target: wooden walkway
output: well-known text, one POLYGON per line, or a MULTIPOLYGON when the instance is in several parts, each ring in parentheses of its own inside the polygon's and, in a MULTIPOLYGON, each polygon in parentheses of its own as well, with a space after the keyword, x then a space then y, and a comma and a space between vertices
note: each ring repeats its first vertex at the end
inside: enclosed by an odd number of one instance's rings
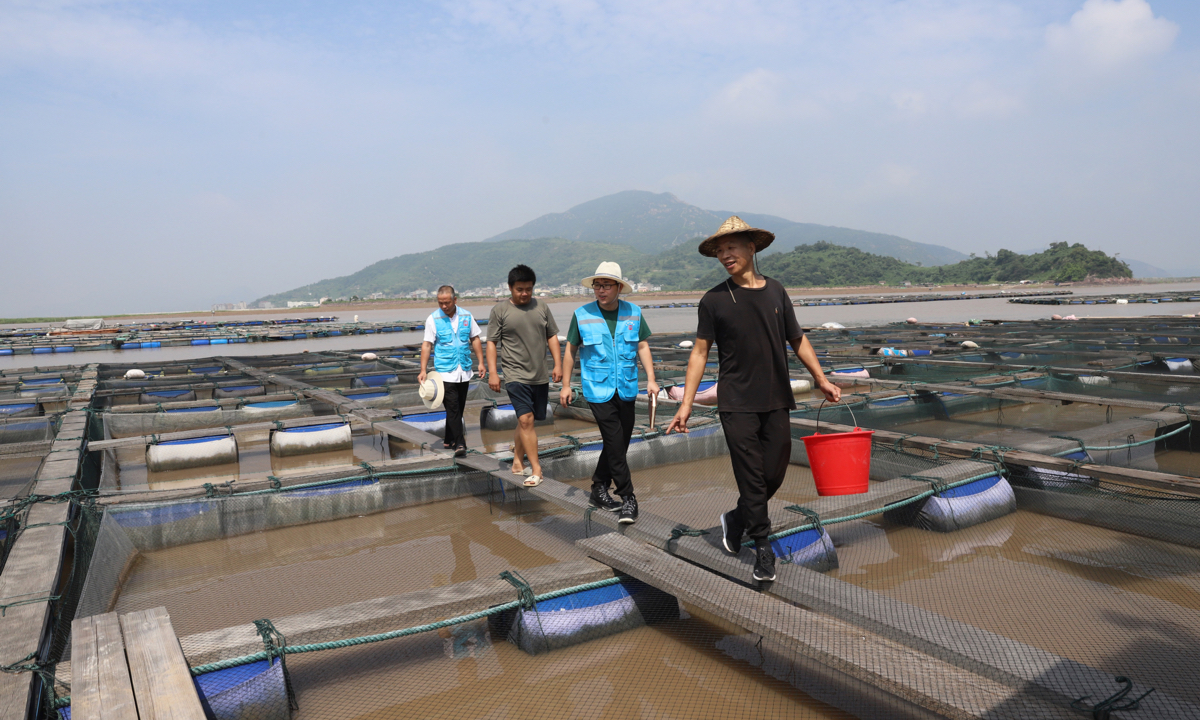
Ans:
MULTIPOLYGON (((1115 691, 1111 675, 1028 645, 943 616, 793 564, 777 564, 777 581, 763 584, 765 592, 919 652, 926 662, 940 661, 1019 691, 1022 702, 1038 700, 1063 707, 1082 695, 1105 698, 1115 691)), ((720 548, 720 528, 713 527, 701 536, 681 535, 673 532, 693 529, 643 510, 635 524, 619 526, 613 513, 597 511, 590 514, 591 523, 614 530, 636 544, 652 547, 744 585, 759 585, 752 579, 753 551, 744 547, 736 557, 720 548)), ((472 456, 457 462, 475 469, 488 471, 514 488, 522 488, 534 496, 583 515, 588 505, 588 491, 548 478, 535 488, 523 488, 522 479, 503 471, 494 457, 472 456)), ((1165 720, 1181 720, 1200 717, 1200 709, 1158 691, 1143 701, 1143 708, 1155 708, 1145 716, 1165 720)), ((647 575, 643 580, 663 590, 662 579, 647 575)), ((870 662, 874 655, 864 648, 860 658, 870 662)), ((1135 687, 1134 697, 1148 689, 1135 687)), ((951 715, 947 717, 979 717, 970 715, 951 715)))
MULTIPOLYGON (((0 605, 6 605, 0 619, 0 666, 23 664, 44 658, 43 638, 54 617, 52 600, 58 590, 68 536, 66 525, 69 518, 70 502, 41 502, 30 507, 23 523, 24 527, 14 542, 0 578, 0 605)), ((62 417, 60 428, 38 473, 32 492, 39 495, 56 495, 74 490, 86 441, 88 423, 86 409, 96 386, 96 365, 90 365, 84 370, 68 403, 70 408, 62 417)), ((36 699, 33 689, 38 682, 32 672, 0 673, 0 720, 23 720, 36 699)))
POLYGON ((114 612, 72 621, 72 648, 71 705, 72 717, 83 720, 204 720, 205 714, 189 669, 165 607, 160 607, 117 616, 114 612))

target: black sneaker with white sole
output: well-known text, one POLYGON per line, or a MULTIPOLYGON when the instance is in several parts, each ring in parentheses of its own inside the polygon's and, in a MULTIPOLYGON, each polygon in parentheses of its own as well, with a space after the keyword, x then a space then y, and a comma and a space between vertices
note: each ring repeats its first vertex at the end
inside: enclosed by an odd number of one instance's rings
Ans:
POLYGON ((593 483, 589 503, 593 507, 613 512, 619 511, 624 506, 622 502, 612 497, 607 486, 597 483, 593 483))
POLYGON ((722 542, 725 550, 735 555, 739 554, 741 547, 741 542, 744 531, 740 519, 740 514, 736 508, 721 515, 720 519, 723 535, 722 542))
POLYGON ((756 541, 756 559, 753 570, 753 576, 756 581, 774 581, 776 578, 775 565, 776 557, 768 539, 764 539, 760 541, 756 541))
POLYGON ((632 524, 638 519, 638 504, 635 496, 631 494, 625 497, 620 509, 618 522, 621 524, 632 524))

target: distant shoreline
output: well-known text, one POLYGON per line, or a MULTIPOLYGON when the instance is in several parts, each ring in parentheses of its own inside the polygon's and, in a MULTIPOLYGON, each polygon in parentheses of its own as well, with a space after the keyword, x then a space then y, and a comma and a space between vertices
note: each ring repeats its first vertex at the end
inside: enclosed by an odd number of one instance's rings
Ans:
MULTIPOLYGON (((437 307, 434 299, 390 299, 350 302, 328 302, 317 307, 281 308, 210 311, 202 310, 137 313, 106 315, 99 314, 57 317, 15 318, 0 318, 0 324, 6 325, 62 322, 71 319, 100 317, 106 320, 118 320, 126 318, 166 319, 191 317, 200 318, 235 318, 245 315, 325 315, 370 310, 430 309, 437 307)), ((915 285, 910 287, 882 286, 878 285, 786 288, 790 296, 807 297, 852 293, 871 295, 917 294, 957 291, 986 291, 992 288, 996 293, 1006 288, 1025 290, 1064 289, 1102 287, 1122 288, 1136 286, 1186 282, 1200 278, 1148 278, 1112 280, 1087 283, 1065 283, 1057 286, 1052 283, 1007 284, 915 285)), ((633 293, 622 296, 639 303, 659 301, 669 302, 699 298, 704 291, 692 291, 633 293)), ((540 297, 549 303, 576 302, 588 295, 540 297)), ((496 302, 496 298, 462 297, 459 301, 466 305, 496 302)))

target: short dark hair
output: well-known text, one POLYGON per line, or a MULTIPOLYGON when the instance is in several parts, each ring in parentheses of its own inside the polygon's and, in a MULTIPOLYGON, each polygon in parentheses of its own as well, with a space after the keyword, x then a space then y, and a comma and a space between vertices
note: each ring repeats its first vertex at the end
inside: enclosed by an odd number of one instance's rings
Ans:
POLYGON ((438 296, 445 294, 449 294, 455 297, 457 296, 455 289, 450 285, 443 285, 438 288, 436 294, 438 296))
POLYGON ((510 270, 508 277, 508 283, 509 287, 513 287, 516 283, 523 282, 531 282, 536 283, 536 275, 533 269, 523 264, 519 264, 510 270))

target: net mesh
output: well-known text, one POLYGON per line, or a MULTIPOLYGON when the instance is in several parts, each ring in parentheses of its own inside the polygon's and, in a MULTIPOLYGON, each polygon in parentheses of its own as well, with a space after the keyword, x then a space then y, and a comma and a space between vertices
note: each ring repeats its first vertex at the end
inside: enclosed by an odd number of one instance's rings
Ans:
MULTIPOLYGON (((750 577, 756 546, 742 541, 738 556, 726 551, 719 517, 739 501, 717 409, 699 407, 688 435, 661 436, 641 402, 628 456, 641 513, 636 523, 618 527, 616 513, 589 507, 590 481, 601 451, 586 402, 557 409, 558 423, 540 427, 544 483, 528 488, 508 465, 473 451, 466 461, 418 454, 412 469, 318 465, 257 490, 234 485, 117 492, 103 483, 99 499, 72 506, 72 546, 47 653, 63 682, 74 677, 69 619, 166 609, 208 713, 217 718, 552 717, 1053 718, 1117 711, 1129 717, 1183 718, 1200 716, 1194 669, 1200 659, 1200 559, 1196 511, 1200 493, 1119 482, 1114 469, 1175 467, 1194 478, 1195 433, 1173 406, 1165 419, 1147 420, 1158 408, 991 398, 911 385, 899 391, 857 386, 845 405, 821 409, 821 422, 893 430, 901 439, 871 442, 868 495, 822 496, 805 440, 814 431, 815 407, 793 412, 792 451, 781 486, 770 504, 777 579, 763 584, 750 577), (906 436, 972 441, 986 448, 967 458, 903 442, 906 436), (1032 451, 1053 460, 1041 468, 1027 459, 1032 451)), ((995 384, 1105 399, 1192 398, 1187 383, 1086 380, 1057 372, 1034 385, 1013 377, 995 384)), ((314 385, 339 373, 347 383, 394 368, 319 361, 295 374, 314 385)), ((117 437, 115 422, 170 422, 189 413, 112 411, 97 412, 94 436, 117 437)), ((471 445, 504 460, 500 434, 485 435, 468 412, 471 445)), ((994 369, 921 377, 925 383, 987 378, 994 369)), ((199 428, 243 424, 236 408, 218 411, 199 428)), ((69 712, 70 687, 57 683, 59 711, 69 712)), ((412 387, 396 374, 387 401, 412 387)), ((115 453, 93 453, 92 465, 118 461, 115 453)), ((663 354, 665 363, 687 360, 682 349, 663 354)), ((664 402, 659 427, 674 406, 664 402)))

